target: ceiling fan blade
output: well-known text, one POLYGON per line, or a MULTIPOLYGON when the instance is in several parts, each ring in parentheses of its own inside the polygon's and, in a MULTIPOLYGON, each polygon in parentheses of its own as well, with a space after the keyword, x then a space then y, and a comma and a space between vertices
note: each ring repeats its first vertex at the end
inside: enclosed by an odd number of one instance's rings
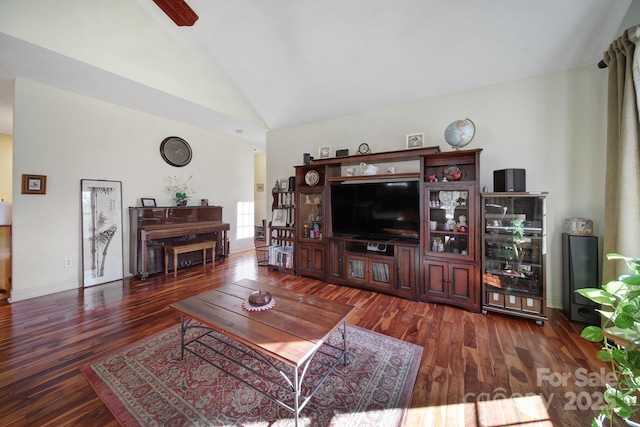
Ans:
POLYGON ((199 17, 184 0, 153 0, 167 15, 171 19, 179 26, 193 26, 199 17))

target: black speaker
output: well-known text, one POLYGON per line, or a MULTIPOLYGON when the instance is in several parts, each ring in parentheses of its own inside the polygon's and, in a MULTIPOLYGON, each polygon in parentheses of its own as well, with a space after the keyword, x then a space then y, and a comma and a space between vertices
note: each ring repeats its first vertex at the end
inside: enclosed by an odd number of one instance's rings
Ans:
POLYGON ((526 173, 525 169, 503 169, 494 171, 494 192, 526 192, 526 173))
POLYGON ((303 164, 306 165, 310 165, 313 159, 313 157, 309 154, 311 153, 304 153, 303 156, 303 164))
POLYGON ((288 180, 288 191, 295 191, 295 176, 290 176, 288 180))
POLYGON ((562 233, 563 273, 563 311, 569 320, 582 322, 592 325, 600 325, 600 315, 596 310, 598 305, 578 294, 574 290, 584 288, 600 288, 600 273, 598 251, 598 236, 573 235, 568 233, 562 233))

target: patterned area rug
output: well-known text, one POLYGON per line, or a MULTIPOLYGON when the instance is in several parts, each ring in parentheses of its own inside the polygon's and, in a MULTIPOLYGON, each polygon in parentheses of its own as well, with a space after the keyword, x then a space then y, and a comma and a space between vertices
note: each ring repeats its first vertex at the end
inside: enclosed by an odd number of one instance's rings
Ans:
MULTIPOLYGON (((293 414, 235 378, 188 352, 180 361, 179 327, 176 326, 123 351, 80 369, 122 426, 274 426, 281 427, 294 425, 293 414)), ((422 347, 357 327, 348 325, 347 329, 348 343, 348 364, 339 363, 318 389, 300 415, 299 426, 400 426, 406 413, 422 356, 422 347)), ((257 380, 258 376, 228 363, 224 367, 262 387, 274 387, 257 380)), ((233 359, 247 358, 250 364, 250 355, 232 350, 226 350, 233 359)), ((290 392, 276 388, 275 392, 285 400, 290 392)), ((336 332, 330 341, 336 343, 341 342, 341 335, 336 332)), ((260 364, 254 363, 252 368, 260 371, 260 364)), ((222 335, 214 333, 216 338, 225 339, 222 335)))

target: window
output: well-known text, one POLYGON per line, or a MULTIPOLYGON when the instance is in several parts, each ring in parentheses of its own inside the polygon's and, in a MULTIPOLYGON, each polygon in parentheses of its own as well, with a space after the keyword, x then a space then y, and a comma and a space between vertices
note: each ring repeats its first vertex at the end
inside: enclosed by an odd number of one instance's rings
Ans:
POLYGON ((254 202, 237 202, 237 229, 236 231, 237 239, 248 238, 254 237, 254 202))

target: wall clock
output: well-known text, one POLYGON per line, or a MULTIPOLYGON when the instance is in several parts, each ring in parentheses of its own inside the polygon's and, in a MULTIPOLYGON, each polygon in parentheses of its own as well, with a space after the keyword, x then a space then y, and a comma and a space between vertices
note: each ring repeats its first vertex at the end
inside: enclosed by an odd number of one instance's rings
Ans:
POLYGON ((163 159, 169 164, 176 167, 182 167, 188 165, 192 158, 192 151, 190 146, 184 139, 174 136, 164 138, 160 145, 160 153, 163 159))
POLYGON ((369 146, 367 143, 363 143, 359 145, 358 149, 358 153, 361 154, 367 154, 371 151, 369 146))

